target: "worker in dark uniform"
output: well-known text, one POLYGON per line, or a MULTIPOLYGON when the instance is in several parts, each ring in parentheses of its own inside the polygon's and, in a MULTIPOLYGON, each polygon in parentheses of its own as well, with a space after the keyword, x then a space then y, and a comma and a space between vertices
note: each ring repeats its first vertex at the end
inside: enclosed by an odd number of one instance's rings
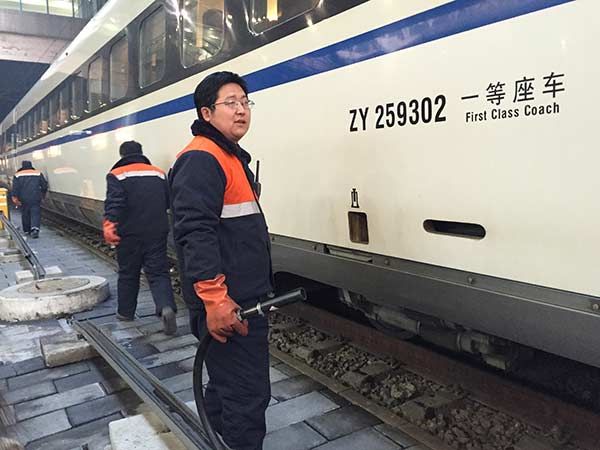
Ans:
POLYGON ((267 334, 268 328, 267 319, 260 316, 241 323, 235 313, 268 297, 273 289, 269 239, 266 222, 258 201, 254 176, 249 167, 250 155, 237 144, 250 127, 252 101, 248 99, 246 81, 231 72, 218 72, 208 76, 196 87, 194 99, 199 119, 192 124, 193 139, 185 149, 179 153, 170 174, 175 243, 178 251, 184 298, 189 308, 191 328, 196 337, 200 327, 205 324, 216 342, 210 348, 206 358, 209 380, 205 393, 206 410, 214 429, 222 435, 226 443, 234 450, 261 450, 265 432, 265 412, 270 399, 269 362, 267 334))
POLYGON ((13 179, 12 202, 21 209, 22 229, 24 233, 29 234, 34 238, 38 238, 40 229, 41 209, 41 202, 46 193, 48 188, 48 184, 42 173, 38 170, 34 169, 30 161, 23 161, 22 166, 16 173, 13 179))
POLYGON ((151 165, 150 161, 142 153, 142 146, 134 141, 127 141, 120 146, 120 158, 107 176, 107 191, 103 227, 105 242, 117 246, 117 258, 119 266, 118 289, 118 305, 117 318, 126 321, 133 320, 137 304, 140 273, 142 266, 148 280, 155 305, 157 315, 161 316, 165 333, 171 335, 176 333, 175 306, 170 277, 166 249, 169 226, 167 212, 169 205, 168 185, 165 173, 160 169, 151 165))

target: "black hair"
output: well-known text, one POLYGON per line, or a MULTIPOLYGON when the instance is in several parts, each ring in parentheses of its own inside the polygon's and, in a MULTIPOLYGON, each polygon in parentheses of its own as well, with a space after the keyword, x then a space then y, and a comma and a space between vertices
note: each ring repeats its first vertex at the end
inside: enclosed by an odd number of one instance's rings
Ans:
POLYGON ((125 156, 138 154, 142 154, 142 148, 141 144, 135 141, 126 141, 121 144, 119 150, 120 156, 124 157, 125 156))
POLYGON ((226 71, 211 73, 201 81, 196 88, 194 94, 194 101, 199 119, 202 119, 201 108, 206 107, 212 108, 217 99, 218 92, 222 86, 230 83, 234 83, 240 86, 246 95, 248 94, 248 88, 246 82, 237 74, 226 71))

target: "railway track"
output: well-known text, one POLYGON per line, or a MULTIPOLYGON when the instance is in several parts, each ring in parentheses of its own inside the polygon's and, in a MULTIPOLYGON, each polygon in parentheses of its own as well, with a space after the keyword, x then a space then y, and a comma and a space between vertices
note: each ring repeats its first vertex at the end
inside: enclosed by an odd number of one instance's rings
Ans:
MULTIPOLYGON (((384 421, 404 428, 410 434, 419 434, 415 427, 433 437, 428 443, 434 448, 455 448, 461 450, 578 450, 582 449, 593 450, 600 448, 600 437, 594 430, 600 430, 600 415, 590 409, 579 406, 558 396, 546 393, 548 385, 530 386, 501 374, 451 357, 415 343, 397 340, 374 329, 309 305, 292 305, 273 317, 270 338, 274 354, 333 388, 336 392, 348 396, 350 401, 360 403, 384 421)), ((97 230, 55 216, 47 217, 50 222, 103 257, 114 262, 114 251, 103 243, 97 230)), ((554 380, 554 386, 562 387, 556 391, 565 394, 560 381, 554 380)), ((589 405, 593 406, 597 403, 590 400, 589 405)), ((174 282, 178 294, 178 283, 174 282)))
POLYGON ((292 322, 280 316, 281 324, 276 321, 271 332, 271 342, 281 351, 303 361, 323 374, 349 385, 367 398, 433 433, 449 445, 459 449, 517 449, 521 448, 568 449, 586 448, 591 450, 600 448, 600 437, 593 430, 600 430, 600 415, 496 374, 486 369, 473 366, 411 342, 399 341, 371 328, 307 305, 291 305, 285 312, 296 319, 292 322), (527 441, 536 441, 539 447, 532 447, 527 441))

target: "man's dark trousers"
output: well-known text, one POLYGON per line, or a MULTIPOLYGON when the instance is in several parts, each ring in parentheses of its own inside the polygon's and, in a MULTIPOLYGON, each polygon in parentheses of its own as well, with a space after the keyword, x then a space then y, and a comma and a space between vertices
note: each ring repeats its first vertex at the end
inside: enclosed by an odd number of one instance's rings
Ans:
POLYGON ((167 234, 136 237, 128 236, 122 237, 117 248, 117 258, 119 266, 118 289, 118 313, 132 319, 136 310, 139 287, 139 280, 141 268, 143 267, 152 295, 156 308, 156 313, 160 314, 163 307, 170 306, 175 312, 176 310, 169 273, 169 268, 166 251, 167 241, 167 234))
MULTIPOLYGON (((205 392, 205 408, 214 429, 222 435, 228 446, 234 450, 262 450, 262 443, 266 432, 265 411, 269 403, 271 394, 269 377, 268 320, 262 316, 249 319, 249 333, 246 337, 235 334, 224 345, 216 341, 212 342, 205 360, 209 378, 209 382, 205 392)), ((189 309, 192 332, 197 335, 198 327, 204 327, 205 315, 204 310, 196 311, 189 309)), ((257 304, 258 298, 250 301, 236 301, 244 309, 257 304)))
POLYGON ((40 226, 41 209, 39 203, 23 203, 21 207, 21 211, 22 225, 23 232, 30 232, 33 228, 39 230, 40 226))

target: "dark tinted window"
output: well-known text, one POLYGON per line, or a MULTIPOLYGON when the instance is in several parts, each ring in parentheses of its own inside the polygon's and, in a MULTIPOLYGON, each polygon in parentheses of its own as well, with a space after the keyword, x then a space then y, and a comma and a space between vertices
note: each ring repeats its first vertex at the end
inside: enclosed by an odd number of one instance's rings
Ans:
POLYGON ((59 125, 59 96, 58 92, 57 92, 49 96, 49 130, 55 130, 59 125))
POLYGON ((8 152, 14 149, 14 146, 16 142, 16 139, 17 127, 13 125, 7 131, 4 135, 5 140, 4 143, 4 152, 8 152))
POLYGON ((82 73, 79 72, 73 76, 71 83, 71 118, 74 120, 79 119, 83 113, 87 110, 87 82, 86 78, 84 78, 82 73))
POLYGON ((129 78, 129 73, 128 69, 129 65, 128 58, 128 46, 127 37, 125 36, 112 46, 110 53, 110 65, 109 69, 110 75, 110 100, 112 101, 117 100, 125 96, 128 90, 129 78))
POLYGON ((158 81, 162 78, 165 70, 166 40, 166 18, 164 9, 162 6, 142 22, 140 36, 140 75, 139 83, 141 87, 145 87, 158 81))
POLYGON ((88 74, 88 92, 89 94, 88 99, 90 111, 96 110, 106 105, 106 88, 107 82, 104 70, 104 59, 100 57, 90 63, 88 74))
POLYGON ((71 106, 71 91, 70 82, 66 82, 62 87, 59 92, 59 102, 58 121, 57 126, 63 126, 70 122, 71 106))
POLYGON ((34 109, 30 115, 30 120, 31 118, 29 133, 29 138, 34 138, 38 136, 39 135, 40 123, 40 112, 39 107, 34 109))
POLYGON ((218 53, 222 47, 224 38, 224 0, 186 0, 182 12, 182 63, 186 68, 202 62, 210 58, 218 53))
POLYGON ((288 20, 305 13, 315 8, 318 4, 320 0, 252 0, 252 6, 251 29, 257 33, 261 33, 288 20))
POLYGON ((17 124, 17 146, 21 145, 24 139, 24 126, 25 122, 22 118, 17 124))
POLYGON ((40 133, 45 134, 48 132, 49 128, 50 113, 49 108, 49 100, 45 99, 41 104, 40 111, 40 133))

